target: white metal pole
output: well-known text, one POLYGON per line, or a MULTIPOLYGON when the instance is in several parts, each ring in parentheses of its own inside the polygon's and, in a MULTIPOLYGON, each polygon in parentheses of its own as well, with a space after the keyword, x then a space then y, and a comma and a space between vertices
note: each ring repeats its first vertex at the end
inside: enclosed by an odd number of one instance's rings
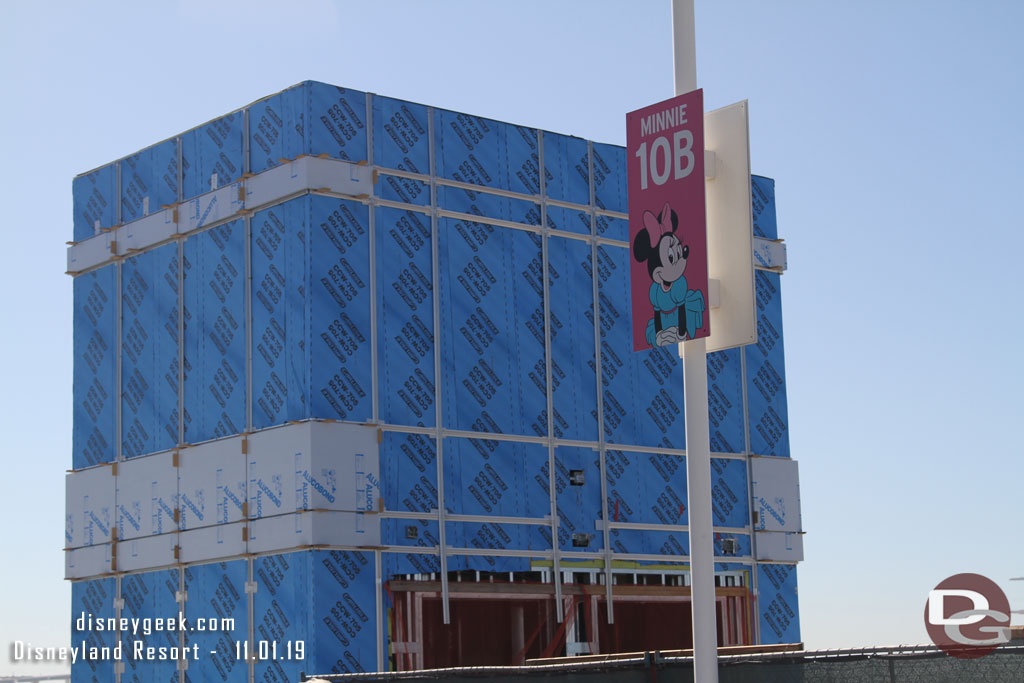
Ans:
MULTIPOLYGON (((714 549, 713 545, 706 353, 705 338, 683 342, 684 369, 685 416, 691 588, 692 624, 694 647, 694 682, 699 683, 717 683, 717 622, 714 577, 714 549)), ((675 94, 679 95, 697 89, 694 8, 694 0, 672 0, 675 94)))

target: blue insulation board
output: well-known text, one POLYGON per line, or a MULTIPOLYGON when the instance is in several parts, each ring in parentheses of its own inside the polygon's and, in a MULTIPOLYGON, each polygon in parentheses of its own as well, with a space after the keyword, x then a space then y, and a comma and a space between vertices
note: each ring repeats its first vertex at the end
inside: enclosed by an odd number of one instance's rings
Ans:
POLYGON ((387 432, 382 435, 380 450, 380 469, 382 477, 382 494, 386 510, 414 512, 428 512, 438 507, 436 448, 433 438, 419 434, 404 434, 387 432))
POLYGON ((784 351, 782 333, 782 312, 779 274, 757 270, 755 291, 757 312, 758 343, 743 348, 746 355, 751 448, 753 454, 789 457, 788 414, 785 381, 784 351))
POLYGON ((365 93, 317 82, 310 81, 305 84, 309 94, 309 125, 310 131, 307 154, 327 154, 331 157, 355 162, 367 159, 367 106, 365 93))
MULTIPOLYGON (((428 174, 430 169, 429 144, 429 127, 428 108, 422 105, 395 99, 375 96, 372 101, 374 137, 374 163, 379 166, 413 173, 428 174)), ((413 204, 429 203, 429 193, 425 198, 422 192, 409 191, 407 198, 387 197, 393 200, 413 204)), ((398 182, 400 188, 409 188, 403 179, 398 182)))
POLYGON ((258 173, 279 164, 281 159, 295 157, 305 151, 308 99, 306 84, 303 83, 255 103, 248 108, 249 124, 249 134, 250 166, 251 172, 258 173))
POLYGON ((120 184, 121 222, 126 223, 159 211, 161 206, 178 202, 178 148, 176 138, 150 147, 125 158, 120 161, 120 184))
MULTIPOLYGON (((582 205, 590 205, 589 175, 589 160, 588 143, 585 139, 547 132, 543 132, 542 136, 544 151, 545 183, 545 193, 550 198, 582 205)), ((590 233, 589 227, 583 232, 590 233)))
POLYGON ((114 460, 116 440, 115 390, 116 382, 116 265, 109 265, 73 279, 74 314, 73 323, 74 372, 73 387, 73 448, 72 467, 76 469, 114 460))
MULTIPOLYGON (((627 201, 626 162, 626 151, 624 147, 594 143, 593 148, 594 197, 597 208, 624 213, 628 212, 627 201)), ((627 239, 624 235, 615 239, 627 239)))
POLYGON ((685 448, 682 363, 674 349, 659 348, 637 352, 632 352, 631 311, 629 299, 622 294, 629 291, 629 254, 626 248, 599 246, 598 251, 598 266, 601 337, 604 428, 606 440, 613 443, 680 449, 685 448))
POLYGON ((417 212, 380 207, 375 214, 378 336, 378 374, 381 418, 389 424, 431 426, 436 424, 434 355, 433 293, 434 289, 431 256, 431 223, 429 217, 417 212))
POLYGON ((603 535, 594 523, 602 518, 601 501, 601 478, 599 453, 594 449, 578 447, 557 447, 555 451, 555 484, 559 530, 558 547, 564 552, 591 552, 603 550, 603 535))
POLYGON ((170 448, 178 444, 178 245, 173 243, 124 259, 122 266, 122 369, 122 451, 125 457, 133 457, 170 448))
POLYGON ((187 444, 241 433, 246 427, 246 365, 245 226, 243 221, 233 221, 192 236, 185 240, 183 248, 184 302, 184 436, 187 444))
POLYGON ((307 289, 310 293, 309 328, 311 411, 313 417, 363 422, 372 418, 371 301, 369 251, 370 231, 369 210, 365 204, 325 197, 312 196, 307 199, 310 209, 309 273, 307 289))
POLYGON ((254 558, 254 576, 258 585, 254 603, 254 628, 256 641, 277 642, 279 659, 256 662, 255 681, 293 681, 299 679, 300 672, 337 673, 372 671, 376 669, 376 603, 373 553, 333 551, 305 551, 254 558), (306 656, 304 660, 282 657, 281 648, 300 640, 305 642, 306 656))
POLYGON ((751 521, 749 506, 750 496, 747 479, 747 463, 743 460, 720 458, 711 458, 711 477, 713 508, 713 522, 715 526, 743 528, 751 521))
POLYGON ((528 225, 539 225, 541 221, 541 207, 533 201, 508 198, 466 189, 442 186, 437 188, 438 205, 449 211, 528 225))
POLYGON ((775 180, 761 176, 751 175, 752 195, 752 210, 755 235, 769 239, 778 239, 775 193, 775 180))
POLYGON ((252 396, 252 425, 258 429, 305 418, 308 414, 309 377, 307 312, 308 230, 308 198, 298 198, 256 213, 251 218, 252 396))
POLYGON ((78 242, 98 234, 97 228, 111 228, 117 223, 117 163, 113 163, 74 178, 72 185, 73 205, 73 239, 78 242))
POLYGON ((686 462, 684 456, 608 450, 606 454, 606 469, 609 518, 614 522, 625 522, 651 524, 688 525, 688 514, 686 504, 686 462))
POLYGON ((190 624, 195 624, 197 619, 217 620, 217 628, 185 632, 186 647, 197 644, 200 656, 198 661, 190 661, 185 677, 186 681, 206 682, 245 683, 248 679, 248 668, 244 658, 238 658, 237 643, 244 643, 248 637, 248 616, 245 586, 247 579, 247 563, 245 560, 185 567, 185 588, 187 595, 185 614, 190 624))
POLYGON ((743 403, 742 349, 728 349, 707 354, 710 447, 712 452, 721 453, 742 453, 745 449, 743 403))
MULTIPOLYGON (((471 439, 448 438, 444 440, 445 504, 447 512, 454 514, 541 518, 550 514, 548 487, 548 449, 543 445, 471 439)), ((446 541, 449 546, 458 547, 527 550, 551 548, 550 526, 491 523, 449 523, 446 529, 446 541)))
POLYGON ((552 229, 571 233, 588 235, 592 233, 591 217, 589 212, 552 205, 548 205, 546 209, 546 226, 552 229))
POLYGON ((668 556, 683 555, 689 555, 689 537, 687 532, 679 531, 652 531, 629 529, 611 529, 610 534, 610 545, 613 552, 619 553, 642 554, 659 554, 668 556))
MULTIPOLYGON (((381 530, 383 541, 386 545, 399 546, 414 548, 434 548, 440 545, 439 523, 435 520, 386 519, 381 521, 381 530)), ((458 546, 461 544, 453 542, 455 537, 446 540, 449 546, 458 546)))
POLYGON ((406 553, 384 552, 382 556, 382 575, 385 581, 392 577, 410 574, 425 574, 440 572, 440 558, 435 554, 414 552, 406 553))
POLYGON ((95 659, 80 658, 71 669, 71 683, 108 683, 114 680, 114 662, 111 654, 117 642, 116 632, 94 629, 88 620, 90 616, 96 619, 111 619, 115 617, 114 603, 116 590, 116 581, 112 578, 73 582, 71 588, 71 646, 77 648, 111 648, 105 656, 99 652, 95 659))
POLYGON ((540 237, 529 232, 446 219, 441 221, 439 247, 442 378, 445 427, 472 431, 545 435, 547 430, 546 420, 537 419, 546 409, 543 304, 540 237))
POLYGON ((277 165, 284 159, 293 159, 303 154, 326 154, 331 157, 351 161, 367 160, 366 123, 366 93, 311 81, 307 81, 254 104, 249 108, 250 166, 252 172, 257 173, 277 165))
POLYGON ((552 385, 553 391, 553 433, 560 438, 598 442, 596 363, 591 246, 584 241, 551 237, 548 241, 548 266, 552 385))
POLYGON ((797 569, 796 565, 772 564, 758 564, 757 568, 758 576, 758 610, 760 622, 761 640, 762 644, 789 643, 801 642, 798 605, 797 578, 797 569))
POLYGON ((461 182, 526 194, 537 194, 539 189, 537 130, 446 110, 434 110, 436 174, 441 177, 461 182))
MULTIPOLYGON (((124 602, 121 616, 130 620, 161 617, 165 618, 178 617, 180 608, 174 597, 179 590, 179 569, 171 569, 123 576, 121 586, 121 597, 124 602)), ((147 655, 145 648, 176 648, 180 646, 179 638, 181 631, 174 629, 153 629, 147 635, 141 627, 136 633, 131 629, 122 633, 125 667, 121 680, 133 683, 179 681, 179 676, 175 661, 167 659, 161 660, 157 655, 147 655), (136 647, 142 648, 139 658, 134 656, 136 647)))
POLYGON ((245 125, 243 112, 239 111, 224 116, 189 131, 181 135, 182 199, 187 200, 216 188, 212 184, 212 176, 216 174, 216 187, 225 186, 240 178, 244 172, 244 135, 245 125))

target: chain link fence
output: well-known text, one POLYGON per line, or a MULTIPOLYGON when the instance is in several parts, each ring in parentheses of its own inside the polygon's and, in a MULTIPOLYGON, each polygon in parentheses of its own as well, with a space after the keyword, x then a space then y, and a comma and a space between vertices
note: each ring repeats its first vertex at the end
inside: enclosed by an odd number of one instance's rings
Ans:
MULTIPOLYGON (((719 683, 961 683, 977 681, 987 683, 1024 683, 1024 645, 1004 645, 984 657, 973 659, 951 657, 934 646, 926 646, 794 652, 719 657, 719 683)), ((656 652, 634 658, 610 661, 537 666, 456 668, 394 673, 343 674, 303 677, 304 681, 350 681, 455 680, 465 683, 478 681, 492 683, 552 682, 563 683, 688 683, 693 681, 693 660, 689 657, 662 657, 656 652)))

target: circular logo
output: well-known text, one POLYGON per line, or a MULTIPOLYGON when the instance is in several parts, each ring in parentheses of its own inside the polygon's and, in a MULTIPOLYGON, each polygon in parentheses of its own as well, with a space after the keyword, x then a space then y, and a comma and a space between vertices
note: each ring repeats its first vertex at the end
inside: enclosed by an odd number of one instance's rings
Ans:
POLYGON ((986 577, 971 572, 952 576, 942 581, 930 592, 925 608, 925 623, 928 634, 934 643, 950 656, 968 659, 981 657, 990 653, 1001 643, 1009 641, 1010 606, 1007 597, 997 584, 986 577))

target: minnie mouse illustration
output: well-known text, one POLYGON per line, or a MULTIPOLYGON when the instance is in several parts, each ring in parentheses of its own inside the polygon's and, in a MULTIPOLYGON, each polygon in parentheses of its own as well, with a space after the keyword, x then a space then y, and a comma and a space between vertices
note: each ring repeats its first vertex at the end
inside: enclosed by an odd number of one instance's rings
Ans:
POLYGON ((639 262, 647 261, 647 269, 652 281, 649 297, 654 310, 654 317, 647 323, 646 340, 652 347, 681 342, 692 337, 703 325, 703 315, 706 307, 703 293, 698 290, 688 290, 684 273, 689 255, 689 246, 683 245, 675 233, 678 226, 678 215, 670 207, 667 202, 657 216, 650 211, 643 211, 643 228, 637 233, 633 242, 633 256, 639 262))

